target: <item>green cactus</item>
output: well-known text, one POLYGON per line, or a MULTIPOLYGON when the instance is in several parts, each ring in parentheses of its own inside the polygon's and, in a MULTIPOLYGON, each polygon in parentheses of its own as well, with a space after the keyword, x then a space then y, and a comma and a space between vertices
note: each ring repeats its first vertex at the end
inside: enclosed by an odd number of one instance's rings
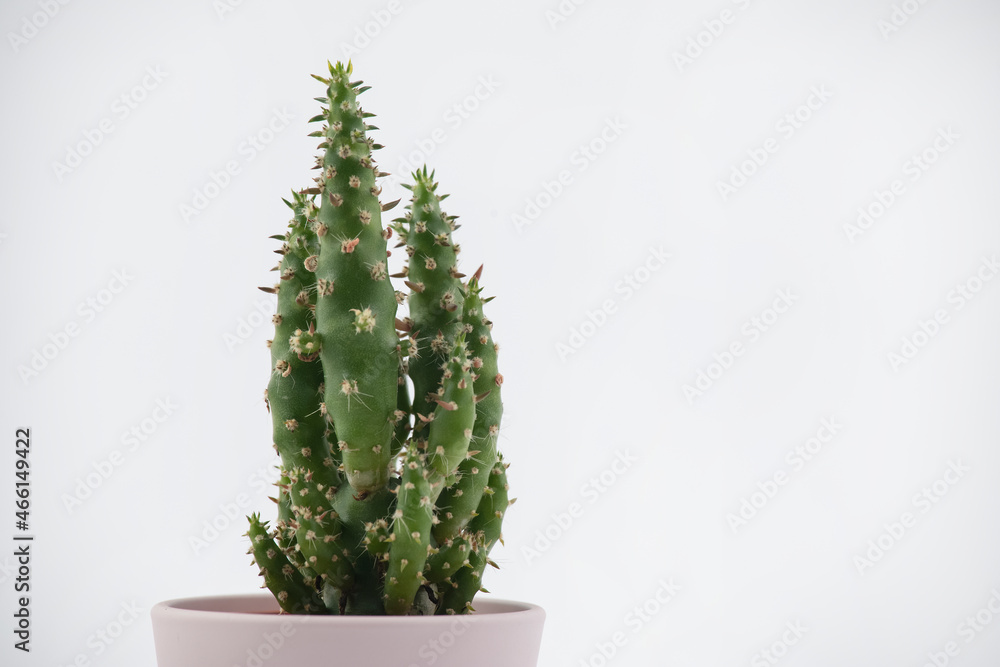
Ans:
POLYGON ((381 207, 372 152, 376 146, 366 138, 369 125, 357 99, 361 82, 350 83, 348 68, 331 68, 325 108, 322 120, 326 123, 320 148, 324 149, 318 186, 321 199, 316 229, 321 244, 316 268, 317 298, 315 313, 325 385, 324 404, 332 419, 348 482, 361 495, 383 488, 388 481, 398 391, 396 353, 398 342, 395 326, 397 300, 387 272, 387 239, 381 224, 381 207), (390 359, 393 372, 385 372, 390 359))
POLYGON ((407 324, 418 338, 418 352, 410 361, 410 374, 414 387, 413 412, 428 417, 435 408, 433 397, 439 386, 442 374, 441 366, 451 352, 451 343, 456 335, 463 299, 459 273, 456 266, 459 247, 452 242, 452 232, 455 228, 454 218, 442 212, 440 204, 447 195, 438 195, 433 173, 428 175, 426 168, 413 174, 415 184, 403 186, 412 190, 412 199, 406 217, 395 220, 394 228, 400 238, 398 247, 405 246, 409 261, 402 274, 409 289, 409 318, 407 324))
POLYGON ((476 516, 469 522, 467 533, 476 536, 478 546, 469 557, 470 566, 459 571, 450 582, 452 588, 445 588, 440 605, 441 613, 463 613, 472 609, 472 600, 475 594, 481 590, 483 575, 487 564, 495 565, 488 557, 491 550, 498 541, 502 541, 501 527, 503 518, 509 505, 514 501, 508 497, 508 487, 506 473, 507 466, 500 457, 495 465, 490 470, 488 482, 476 511, 476 516))
POLYGON ((249 518, 250 553, 283 612, 313 614, 461 614, 471 609, 508 505, 506 472, 496 447, 502 409, 496 354, 479 282, 482 268, 464 284, 457 266, 458 245, 452 241, 456 218, 443 212, 434 177, 425 167, 414 174, 408 213, 391 227, 382 227, 381 214, 397 203, 380 203, 379 172, 371 153, 379 147, 366 134, 372 129, 356 98, 368 88, 350 80, 351 63, 329 66, 329 77, 315 77, 327 86, 323 112, 311 120, 324 126, 312 135, 321 138, 315 186, 294 193, 288 204, 294 215, 282 240, 277 285, 260 289, 278 295, 267 402, 272 418, 274 447, 281 460, 277 498, 278 515, 272 529, 255 514, 249 518), (409 258, 401 273, 389 277, 387 241, 395 230, 409 258), (390 278, 403 278, 409 293, 395 290, 390 278), (408 312, 400 318, 396 307, 407 304, 408 312))
POLYGON ((469 282, 466 292, 462 317, 463 333, 468 339, 468 353, 475 378, 473 389, 476 396, 476 412, 469 452, 458 468, 458 482, 443 491, 437 502, 440 511, 440 520, 433 530, 439 544, 457 536, 474 516, 487 485, 490 473, 497 459, 497 441, 502 413, 501 390, 503 379, 497 368, 497 347, 492 338, 491 331, 492 324, 483 314, 483 304, 491 299, 482 299, 479 283, 482 271, 482 266, 469 282))

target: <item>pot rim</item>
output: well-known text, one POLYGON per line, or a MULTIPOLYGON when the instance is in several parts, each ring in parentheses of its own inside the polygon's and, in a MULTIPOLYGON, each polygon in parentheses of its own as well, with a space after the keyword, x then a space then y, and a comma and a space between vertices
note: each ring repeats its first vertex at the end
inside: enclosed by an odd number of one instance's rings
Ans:
POLYGON ((199 618, 205 621, 236 621, 261 625, 288 622, 301 625, 334 624, 347 627, 374 624, 388 628, 394 625, 408 625, 413 623, 438 624, 449 624, 461 619, 469 623, 482 622, 520 622, 529 617, 538 616, 544 618, 546 612, 539 606, 531 603, 502 599, 477 597, 474 603, 476 611, 470 614, 422 616, 385 616, 363 615, 355 616, 279 614, 276 600, 270 593, 250 593, 197 596, 171 599, 155 604, 150 611, 151 617, 186 617, 192 620, 199 618))

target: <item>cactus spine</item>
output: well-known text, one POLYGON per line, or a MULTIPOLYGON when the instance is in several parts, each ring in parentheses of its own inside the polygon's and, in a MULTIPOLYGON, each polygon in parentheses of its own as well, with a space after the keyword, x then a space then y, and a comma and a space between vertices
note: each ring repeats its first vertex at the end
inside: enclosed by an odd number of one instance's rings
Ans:
POLYGON ((351 64, 329 67, 329 77, 315 77, 326 85, 323 112, 311 120, 324 125, 312 135, 321 138, 315 185, 285 200, 294 213, 281 242, 278 284, 262 289, 278 296, 267 399, 272 418, 274 446, 281 460, 277 498, 278 516, 272 528, 257 515, 249 517, 250 553, 284 612, 314 614, 404 614, 463 613, 470 610, 508 505, 506 473, 496 447, 502 409, 496 355, 479 283, 482 269, 465 284, 456 264, 459 246, 452 241, 456 218, 443 213, 434 175, 425 168, 413 174, 412 195, 405 217, 383 229, 380 214, 397 203, 381 204, 373 151, 380 147, 367 136, 372 127, 357 98, 367 88, 350 80, 351 64), (409 258, 399 277, 410 291, 396 291, 388 274, 387 242, 394 229, 409 258), (396 308, 408 301, 408 316, 399 319, 396 308))

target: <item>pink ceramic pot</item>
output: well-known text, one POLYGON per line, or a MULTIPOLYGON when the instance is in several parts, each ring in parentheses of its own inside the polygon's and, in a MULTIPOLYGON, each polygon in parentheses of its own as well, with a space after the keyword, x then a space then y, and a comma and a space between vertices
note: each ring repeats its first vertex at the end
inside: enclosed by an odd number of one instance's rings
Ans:
POLYGON ((151 611, 158 667, 422 667, 536 667, 545 613, 540 607, 525 603, 477 598, 475 614, 454 616, 406 617, 279 615, 275 599, 269 594, 178 599, 157 604, 151 611))

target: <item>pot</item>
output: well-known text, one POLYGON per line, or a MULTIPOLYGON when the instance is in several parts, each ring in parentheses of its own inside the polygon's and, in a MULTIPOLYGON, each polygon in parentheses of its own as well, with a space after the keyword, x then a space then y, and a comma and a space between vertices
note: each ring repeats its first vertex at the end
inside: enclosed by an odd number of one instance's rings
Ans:
POLYGON ((352 667, 521 667, 536 667, 545 613, 536 605, 511 601, 476 598, 474 613, 448 616, 318 616, 279 614, 278 604, 270 594, 259 594, 186 598, 161 602, 152 608, 151 614, 158 667, 352 667))

